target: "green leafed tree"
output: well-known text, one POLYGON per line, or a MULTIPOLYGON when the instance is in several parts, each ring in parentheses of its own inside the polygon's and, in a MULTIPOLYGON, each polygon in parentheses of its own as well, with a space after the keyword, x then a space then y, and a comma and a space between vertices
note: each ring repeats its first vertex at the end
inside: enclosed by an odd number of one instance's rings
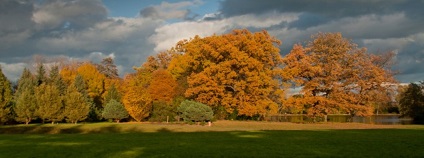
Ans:
POLYGON ((121 95, 117 89, 116 89, 115 85, 111 85, 113 86, 109 86, 111 87, 107 90, 105 98, 105 102, 108 103, 111 101, 109 100, 115 99, 113 100, 120 101, 121 99, 121 95))
POLYGON ((3 73, 1 67, 0 68, 0 123, 4 123, 5 122, 9 119, 9 115, 11 111, 10 107, 12 99, 12 90, 10 81, 9 81, 3 73))
POLYGON ((65 106, 64 111, 64 115, 67 121, 75 124, 79 121, 83 121, 87 118, 90 111, 90 106, 86 99, 86 98, 83 94, 78 91, 75 85, 72 85, 68 87, 64 100, 65 106))
POLYGON ((122 119, 130 117, 124 106, 119 102, 114 99, 111 99, 106 105, 103 111, 102 116, 106 119, 112 119, 118 123, 122 119))
POLYGON ((399 100, 400 107, 400 111, 402 115, 411 117, 412 118, 414 123, 424 124, 424 99, 423 86, 419 84, 411 83, 405 91, 400 94, 400 102, 399 100))
POLYGON ((192 121, 197 122, 201 122, 211 120, 213 117, 213 113, 212 108, 204 104, 197 102, 188 100, 184 100, 180 105, 177 110, 180 114, 180 116, 185 120, 183 121, 190 122, 192 121))
POLYGON ((53 125, 56 121, 60 121, 63 120, 63 110, 64 108, 62 102, 62 98, 60 97, 60 93, 57 87, 51 85, 45 84, 41 84, 38 88, 37 86, 35 93, 37 105, 39 107, 36 113, 43 121, 43 122, 47 120, 52 122, 53 125))
POLYGON ((35 93, 36 80, 29 70, 25 68, 19 80, 18 81, 18 88, 15 94, 15 101, 16 103, 14 107, 14 111, 16 115, 15 118, 16 121, 25 122, 25 124, 27 124, 36 118, 35 112, 36 112, 38 107, 36 102, 35 93))
POLYGON ((166 121, 174 121, 175 116, 177 116, 177 106, 174 106, 179 104, 176 104, 174 105, 165 101, 153 101, 152 106, 152 113, 150 119, 149 117, 149 121, 161 122, 166 121))

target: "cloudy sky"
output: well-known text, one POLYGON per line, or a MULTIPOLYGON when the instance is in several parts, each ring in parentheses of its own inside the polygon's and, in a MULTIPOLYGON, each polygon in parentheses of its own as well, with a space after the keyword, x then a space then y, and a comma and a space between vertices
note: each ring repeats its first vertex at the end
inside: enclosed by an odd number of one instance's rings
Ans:
POLYGON ((28 63, 34 54, 40 54, 45 56, 54 57, 60 56, 69 59, 85 59, 97 62, 106 57, 113 57, 120 70, 121 75, 132 72, 132 66, 138 66, 145 61, 146 57, 170 48, 179 40, 189 38, 195 35, 205 36, 226 33, 234 29, 246 28, 252 31, 265 30, 282 41, 281 54, 287 54, 292 47, 294 43, 301 43, 309 39, 310 35, 320 32, 341 32, 345 37, 353 40, 362 47, 367 47, 370 52, 381 52, 392 51, 396 52, 396 70, 400 72, 396 77, 400 82, 414 82, 424 80, 424 8, 424 1, 420 0, 316 0, 193 0, 182 1, 172 0, 166 1, 150 0, 0 0, 0 61, 3 71, 10 80, 15 81, 20 75, 24 67, 28 67, 28 63))

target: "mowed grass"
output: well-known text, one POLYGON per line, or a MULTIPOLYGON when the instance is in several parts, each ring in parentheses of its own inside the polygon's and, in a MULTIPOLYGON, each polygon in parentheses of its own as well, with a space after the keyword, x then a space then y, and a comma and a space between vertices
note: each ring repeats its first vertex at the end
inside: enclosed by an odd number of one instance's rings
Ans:
POLYGON ((0 157, 75 157, 79 158, 86 157, 210 157, 424 157, 424 126, 418 125, 377 125, 349 123, 304 124, 261 122, 220 121, 215 123, 211 127, 194 125, 147 123, 124 123, 120 124, 110 123, 81 124, 75 125, 68 124, 50 125, 36 125, 0 126, 0 157))

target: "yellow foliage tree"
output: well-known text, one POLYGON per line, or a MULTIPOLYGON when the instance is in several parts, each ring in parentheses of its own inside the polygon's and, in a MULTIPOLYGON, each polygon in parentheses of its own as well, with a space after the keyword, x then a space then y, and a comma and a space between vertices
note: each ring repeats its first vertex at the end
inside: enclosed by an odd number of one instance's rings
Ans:
POLYGON ((128 112, 128 114, 138 122, 139 122, 148 117, 151 111, 152 107, 152 100, 149 93, 148 92, 148 86, 151 80, 151 74, 148 72, 140 69, 134 74, 127 75, 124 79, 124 86, 123 84, 124 95, 122 99, 125 107, 128 112))
POLYGON ((238 115, 253 116, 260 116, 260 118, 269 114, 276 113, 284 95, 283 86, 281 80, 281 58, 279 50, 276 46, 281 42, 272 37, 265 31, 252 33, 247 30, 235 30, 231 33, 218 36, 218 35, 202 38, 197 36, 190 40, 181 40, 172 50, 176 53, 168 68, 174 77, 179 78, 187 77, 188 88, 185 93, 186 97, 194 99, 197 101, 208 105, 215 109, 221 106, 225 108, 227 112, 231 113, 237 109, 238 115))
POLYGON ((87 87, 87 92, 90 98, 92 98, 94 102, 95 102, 97 106, 102 105, 103 101, 103 97, 102 96, 105 91, 105 83, 106 77, 98 71, 95 65, 90 63, 83 63, 82 65, 77 68, 77 73, 82 76, 85 83, 87 87))

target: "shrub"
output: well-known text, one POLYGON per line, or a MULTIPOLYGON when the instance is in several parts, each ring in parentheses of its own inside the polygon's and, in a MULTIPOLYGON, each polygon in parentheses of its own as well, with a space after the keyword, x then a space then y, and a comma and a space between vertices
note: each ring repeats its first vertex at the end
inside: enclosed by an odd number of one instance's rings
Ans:
POLYGON ((128 117, 129 115, 124 106, 119 102, 113 99, 111 99, 106 105, 103 111, 102 116, 106 119, 114 119, 118 124, 120 120, 128 117))
POLYGON ((170 121, 175 121, 175 117, 177 114, 176 110, 176 106, 173 105, 165 102, 163 101, 154 101, 152 105, 152 115, 149 120, 150 121, 158 122, 167 121, 168 118, 169 120, 170 121))
POLYGON ((201 122, 211 120, 213 117, 213 112, 211 108, 211 107, 201 103, 193 101, 185 100, 180 105, 177 110, 179 113, 181 118, 182 118, 187 122, 201 122))

